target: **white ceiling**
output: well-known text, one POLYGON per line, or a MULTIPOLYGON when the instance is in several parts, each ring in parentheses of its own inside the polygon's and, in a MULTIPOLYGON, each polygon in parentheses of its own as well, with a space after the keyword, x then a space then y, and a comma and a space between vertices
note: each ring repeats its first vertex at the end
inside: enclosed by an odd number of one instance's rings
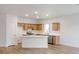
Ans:
POLYGON ((29 18, 33 18, 35 16, 34 11, 38 11, 38 14, 40 18, 46 18, 46 16, 44 15, 48 14, 50 18, 51 17, 56 17, 60 16, 73 14, 78 13, 79 13, 79 5, 63 4, 28 4, 30 5, 26 4, 9 4, 5 5, 7 4, 3 4, 1 5, 0 6, 0 13, 15 14, 13 15, 21 16, 25 16, 25 14, 29 14, 29 18))

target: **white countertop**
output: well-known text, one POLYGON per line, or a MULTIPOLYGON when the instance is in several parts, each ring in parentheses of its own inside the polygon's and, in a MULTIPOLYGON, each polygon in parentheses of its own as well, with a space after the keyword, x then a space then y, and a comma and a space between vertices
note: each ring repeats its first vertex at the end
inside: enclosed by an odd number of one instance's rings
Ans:
POLYGON ((48 36, 36 35, 27 35, 25 36, 22 37, 48 37, 48 36))

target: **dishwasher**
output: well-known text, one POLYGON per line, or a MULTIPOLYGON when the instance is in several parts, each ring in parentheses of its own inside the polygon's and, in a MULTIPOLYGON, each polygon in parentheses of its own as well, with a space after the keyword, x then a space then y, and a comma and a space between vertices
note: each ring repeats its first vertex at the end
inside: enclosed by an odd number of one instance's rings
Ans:
POLYGON ((53 44, 52 37, 51 35, 48 35, 48 44, 53 44))

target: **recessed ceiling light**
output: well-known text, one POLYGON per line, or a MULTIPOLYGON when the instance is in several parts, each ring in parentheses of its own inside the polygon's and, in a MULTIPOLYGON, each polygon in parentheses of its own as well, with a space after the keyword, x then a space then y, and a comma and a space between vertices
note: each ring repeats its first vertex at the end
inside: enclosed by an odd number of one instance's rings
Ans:
POLYGON ((46 16, 49 16, 47 13, 46 16))
POLYGON ((25 16, 29 16, 29 14, 25 14, 25 16))
POLYGON ((38 14, 37 10, 36 12, 35 10, 34 14, 38 14))

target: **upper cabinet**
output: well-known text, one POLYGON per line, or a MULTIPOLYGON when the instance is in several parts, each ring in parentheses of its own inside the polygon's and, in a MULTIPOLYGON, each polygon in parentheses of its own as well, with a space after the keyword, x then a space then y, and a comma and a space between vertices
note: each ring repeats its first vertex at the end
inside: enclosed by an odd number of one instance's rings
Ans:
POLYGON ((34 29, 32 30, 37 30, 37 25, 35 24, 30 24, 30 28, 34 29))
POLYGON ((29 28, 30 28, 30 24, 24 24, 23 29, 26 30, 29 28))
POLYGON ((43 28, 43 24, 37 24, 37 30, 42 30, 43 28))
POLYGON ((16 25, 20 26, 24 26, 24 23, 19 23, 16 25))
POLYGON ((43 24, 26 24, 25 27, 26 29, 31 28, 34 30, 42 30, 42 28, 43 24))
POLYGON ((52 30, 55 31, 59 31, 60 29, 60 23, 58 22, 54 22, 56 23, 52 23, 52 30))
POLYGON ((43 28, 43 24, 32 24, 22 23, 18 23, 18 25, 23 27, 24 30, 28 30, 26 29, 31 28, 34 30, 42 30, 43 28))

